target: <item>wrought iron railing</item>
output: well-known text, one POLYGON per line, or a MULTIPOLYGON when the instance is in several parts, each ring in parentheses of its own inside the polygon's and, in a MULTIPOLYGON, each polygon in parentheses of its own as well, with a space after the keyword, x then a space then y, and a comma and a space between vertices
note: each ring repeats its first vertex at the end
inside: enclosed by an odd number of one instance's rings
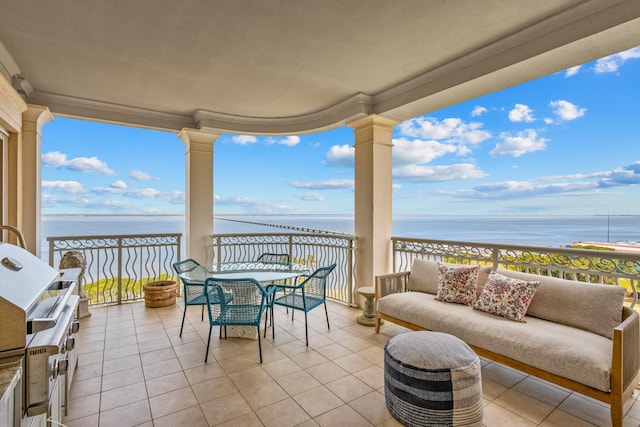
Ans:
POLYGON ((143 235, 74 236, 58 237, 48 237, 49 247, 49 264, 54 267, 58 267, 61 259, 67 251, 79 251, 86 260, 83 288, 89 297, 92 305, 120 303, 143 298, 142 284, 157 280, 175 279, 172 263, 180 260, 181 246, 181 234, 147 234, 143 235))
POLYGON ((343 234, 293 233, 295 234, 262 233, 258 234, 211 234, 211 251, 209 255, 209 262, 228 262, 256 260, 262 253, 286 253, 290 255, 292 262, 304 264, 312 271, 320 267, 336 263, 337 267, 327 280, 327 297, 350 305, 354 305, 354 297, 355 237, 343 234))
POLYGON ((640 253, 603 250, 595 250, 514 245, 508 245, 468 242, 392 237, 394 268, 394 272, 409 271, 414 258, 423 258, 463 264, 478 264, 494 266, 542 275, 571 279, 583 282, 620 285, 627 287, 631 304, 637 301, 637 289, 640 284, 640 253))

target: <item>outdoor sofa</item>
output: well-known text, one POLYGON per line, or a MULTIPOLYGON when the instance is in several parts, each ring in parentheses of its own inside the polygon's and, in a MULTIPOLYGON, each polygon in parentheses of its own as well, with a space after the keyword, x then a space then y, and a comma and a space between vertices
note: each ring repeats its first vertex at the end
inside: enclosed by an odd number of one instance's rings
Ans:
POLYGON ((415 259, 411 271, 376 276, 376 333, 380 330, 381 319, 386 320, 413 330, 428 330, 451 334, 465 341, 478 355, 609 404, 613 427, 622 426, 624 401, 632 394, 637 383, 640 364, 640 327, 638 313, 623 305, 626 289, 619 286, 586 283, 501 269, 494 271, 488 266, 455 266, 422 259, 415 259))

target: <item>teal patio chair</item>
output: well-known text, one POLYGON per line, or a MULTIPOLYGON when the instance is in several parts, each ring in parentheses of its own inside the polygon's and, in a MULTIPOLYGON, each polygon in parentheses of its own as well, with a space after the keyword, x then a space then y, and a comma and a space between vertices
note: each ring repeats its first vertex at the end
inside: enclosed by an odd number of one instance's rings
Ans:
POLYGON ((205 363, 207 363, 211 338, 211 332, 214 325, 225 329, 225 340, 226 338, 226 326, 255 326, 257 330, 259 348, 260 364, 263 360, 261 348, 260 329, 261 318, 266 307, 267 301, 275 290, 272 288, 267 290, 254 279, 222 279, 208 278, 205 283, 207 303, 210 327, 205 356, 205 363), (224 295, 232 295, 232 300, 227 300, 224 295))
MULTIPOLYGON (((193 283, 186 281, 181 277, 180 278, 183 285, 183 292, 184 308, 180 332, 179 336, 182 337, 187 308, 190 306, 202 306, 201 320, 204 320, 204 311, 205 307, 208 303, 204 291, 205 287, 203 283, 193 283)), ((173 264, 174 269, 179 276, 181 273, 189 272, 200 266, 198 262, 192 259, 187 259, 173 264)), ((225 302, 231 301, 232 295, 223 295, 225 302)), ((217 297, 212 298, 212 303, 220 303, 217 297)))
POLYGON ((262 253, 256 260, 257 262, 261 262, 265 264, 279 264, 288 265, 290 262, 290 258, 289 254, 284 253, 280 254, 276 253, 262 253))
MULTIPOLYGON (((307 313, 320 305, 324 305, 328 328, 330 331, 330 327, 326 302, 326 283, 328 275, 336 268, 336 263, 332 265, 320 268, 315 271, 299 284, 294 286, 279 286, 285 289, 285 295, 275 298, 271 305, 271 315, 273 320, 273 305, 278 305, 297 310, 303 311, 305 315, 305 334, 306 344, 308 347, 308 330, 307 313)), ((293 319, 293 311, 292 313, 292 321, 293 319)))

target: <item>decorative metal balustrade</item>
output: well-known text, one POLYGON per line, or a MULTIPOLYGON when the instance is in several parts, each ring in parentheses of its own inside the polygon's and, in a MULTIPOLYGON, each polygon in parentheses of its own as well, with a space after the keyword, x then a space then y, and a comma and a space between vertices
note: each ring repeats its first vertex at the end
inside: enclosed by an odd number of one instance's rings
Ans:
POLYGON ((83 288, 89 297, 92 305, 120 303, 143 298, 142 285, 151 281, 171 279, 176 280, 171 264, 180 260, 181 246, 181 234, 148 234, 144 235, 73 236, 61 237, 48 237, 49 247, 49 264, 57 268, 61 259, 67 251, 79 251, 86 260, 83 288))
POLYGON ((344 234, 293 233, 295 234, 262 233, 258 234, 211 234, 211 243, 209 258, 209 262, 230 262, 255 260, 263 253, 285 253, 290 254, 291 262, 304 264, 312 271, 318 268, 336 263, 337 267, 327 280, 327 297, 336 300, 352 305, 354 301, 353 289, 355 260, 355 237, 344 234))
POLYGON ((640 284, 640 253, 598 250, 491 244, 485 243, 403 238, 404 237, 392 237, 394 272, 409 271, 414 258, 422 258, 454 263, 476 265, 487 265, 536 274, 570 279, 585 282, 626 286, 632 305, 637 301, 637 289, 640 284))

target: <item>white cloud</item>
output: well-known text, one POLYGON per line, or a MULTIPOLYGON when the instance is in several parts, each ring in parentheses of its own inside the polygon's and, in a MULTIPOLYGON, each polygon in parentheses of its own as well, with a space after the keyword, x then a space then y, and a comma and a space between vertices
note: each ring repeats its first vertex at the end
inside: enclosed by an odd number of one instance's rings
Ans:
POLYGON ((518 157, 526 153, 544 150, 548 141, 548 140, 537 135, 536 131, 532 129, 526 129, 525 131, 519 132, 514 136, 506 132, 501 134, 502 142, 496 145, 496 146, 489 154, 492 156, 509 156, 518 157))
POLYGON ((336 166, 340 166, 353 167, 355 154, 354 147, 349 145, 335 145, 330 148, 326 155, 326 158, 329 163, 336 166))
POLYGON ((544 118, 545 125, 546 124, 553 124, 554 122, 555 121, 551 118, 544 118))
POLYGON ((627 60, 640 58, 640 47, 636 47, 625 51, 611 55, 597 60, 593 68, 595 73, 604 73, 617 72, 620 67, 622 67, 627 60))
POLYGON ((298 136, 287 136, 286 138, 282 139, 278 139, 277 143, 283 145, 290 146, 294 146, 300 143, 300 137, 298 136))
POLYGON ((77 194, 84 193, 84 189, 81 183, 77 181, 58 181, 42 181, 41 186, 43 188, 45 188, 60 191, 67 193, 73 194, 77 194))
POLYGON ((143 181, 148 180, 157 180, 158 178, 151 176, 149 173, 137 170, 132 170, 129 175, 129 177, 135 180, 143 181))
POLYGON ((511 122, 529 122, 536 121, 532 114, 533 112, 529 106, 522 104, 515 104, 515 106, 509 113, 508 117, 511 122))
POLYGON ((400 166, 404 165, 428 163, 436 158, 452 153, 461 153, 468 154, 464 146, 457 146, 449 144, 445 144, 435 141, 428 141, 416 140, 410 141, 405 138, 401 138, 393 140, 393 162, 395 166, 400 166))
POLYGON ((312 192, 314 193, 308 193, 296 194, 296 197, 304 201, 323 201, 326 199, 322 195, 316 192, 312 192))
POLYGON ((576 75, 580 70, 582 66, 580 65, 566 69, 565 72, 565 77, 570 77, 576 75))
POLYGON ((475 164, 463 163, 454 165, 442 166, 432 166, 408 165, 393 169, 393 175, 394 179, 410 182, 439 182, 457 180, 462 180, 487 177, 487 174, 481 170, 475 164))
POLYGON ((476 117, 480 116, 488 111, 485 107, 479 106, 475 106, 471 113, 472 118, 473 117, 476 117))
POLYGON ((304 182, 300 181, 295 181, 290 183, 293 187, 298 188, 313 189, 317 190, 322 189, 354 189, 354 184, 353 180, 341 179, 329 179, 331 180, 313 181, 304 182))
POLYGON ((111 176, 115 175, 115 172, 108 167, 107 163, 101 161, 96 157, 79 157, 71 159, 67 159, 67 155, 59 152, 58 150, 44 154, 42 157, 42 164, 56 168, 63 168, 74 171, 85 173, 100 173, 111 176))
POLYGON ((566 121, 574 120, 584 115, 586 111, 586 108, 580 108, 576 105, 569 102, 565 100, 559 100, 557 101, 551 101, 549 105, 553 109, 553 113, 561 120, 566 121))
POLYGON ((227 206, 234 206, 242 208, 248 213, 260 213, 264 214, 273 213, 282 213, 291 211, 292 207, 288 205, 275 203, 259 199, 246 197, 222 197, 216 194, 215 199, 217 204, 227 206))
POLYGON ((127 188, 127 186, 125 182, 121 180, 118 180, 111 184, 110 187, 123 190, 127 188))
POLYGON ((437 119, 428 117, 419 117, 402 122, 397 128, 402 135, 417 138, 424 140, 440 140, 451 143, 476 144, 491 138, 491 133, 481 129, 484 124, 477 122, 471 122, 467 123, 459 118, 449 118, 439 121, 437 119))
POLYGON ((236 135, 231 138, 231 141, 237 144, 242 145, 250 144, 255 143, 257 142, 257 138, 255 136, 247 135, 236 135))
POLYGON ((392 189, 397 190, 395 189, 400 189, 403 187, 399 184, 392 184, 392 189))
POLYGON ((549 184, 540 184, 532 182, 518 181, 505 181, 501 182, 487 184, 468 189, 450 192, 444 191, 437 191, 437 194, 455 196, 459 198, 490 200, 510 200, 543 196, 566 195, 573 195, 598 192, 594 183, 582 182, 555 183, 549 184))

